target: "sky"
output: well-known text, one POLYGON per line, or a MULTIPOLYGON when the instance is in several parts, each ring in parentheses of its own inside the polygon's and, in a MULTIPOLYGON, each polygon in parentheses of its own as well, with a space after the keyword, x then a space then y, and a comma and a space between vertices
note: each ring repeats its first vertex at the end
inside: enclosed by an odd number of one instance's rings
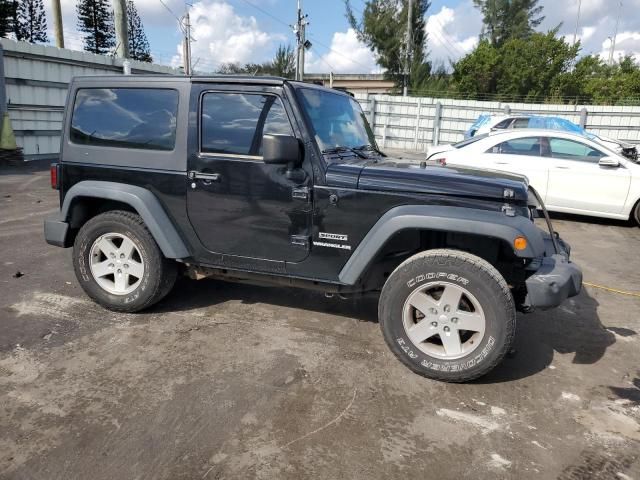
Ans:
MULTIPOLYGON (((193 42, 192 47, 193 62, 197 71, 211 72, 228 62, 261 62, 270 60, 280 44, 295 44, 295 38, 290 26, 296 20, 296 0, 195 0, 190 9, 193 42)), ((380 71, 373 54, 357 37, 345 18, 344 0, 303 0, 303 9, 308 15, 307 37, 313 45, 306 55, 305 71, 317 73, 375 73, 380 71)), ((427 46, 430 61, 447 65, 474 49, 482 26, 481 16, 471 0, 432 0, 427 16, 427 46)), ((155 62, 169 65, 181 65, 181 34, 176 17, 180 17, 185 11, 185 0, 134 0, 144 25, 155 62)), ((582 43, 582 54, 598 54, 607 60, 616 23, 620 0, 582 0, 578 36, 582 43)), ((622 0, 620 10, 620 19, 614 57, 626 54, 634 55, 640 62, 640 0, 622 0)), ((572 43, 575 30, 579 0, 541 0, 546 18, 538 30, 545 31, 560 26, 559 34, 572 43)), ((76 0, 61 0, 66 47, 74 49, 82 49, 82 35, 77 31, 76 0)), ((351 0, 355 13, 361 13, 365 4, 365 0, 351 0)), ((50 27, 49 38, 53 39, 51 15, 51 0, 45 0, 50 27)))

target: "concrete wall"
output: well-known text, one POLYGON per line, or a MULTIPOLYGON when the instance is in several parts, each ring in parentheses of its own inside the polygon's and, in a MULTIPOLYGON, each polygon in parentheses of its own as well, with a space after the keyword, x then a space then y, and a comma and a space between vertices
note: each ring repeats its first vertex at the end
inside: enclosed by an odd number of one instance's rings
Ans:
MULTIPOLYGON (((0 42, 3 48, 7 106, 18 145, 23 148, 26 159, 49 156, 55 156, 59 150, 59 141, 63 110, 66 99, 68 83, 75 76, 87 75, 122 74, 122 59, 42 45, 34 45, 2 38, 0 42)), ((173 74, 178 72, 172 68, 135 61, 131 61, 132 73, 173 74)))
POLYGON ((640 106, 607 106, 507 103, 446 99, 376 95, 356 93, 357 98, 368 116, 380 145, 389 148, 425 151, 429 145, 440 143, 453 143, 463 139, 463 134, 481 113, 504 114, 506 110, 512 113, 530 113, 563 117, 579 125, 582 108, 587 109, 586 128, 596 134, 635 143, 640 143, 640 106), (439 122, 437 112, 440 107, 439 122))

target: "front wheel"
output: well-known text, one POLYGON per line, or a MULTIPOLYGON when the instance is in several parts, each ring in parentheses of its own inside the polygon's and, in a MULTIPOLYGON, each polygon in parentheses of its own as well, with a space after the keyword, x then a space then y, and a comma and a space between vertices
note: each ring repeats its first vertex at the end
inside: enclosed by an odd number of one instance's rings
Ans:
POLYGON ((401 264, 389 277, 382 291, 379 304, 379 322, 386 342, 397 357, 414 372, 430 378, 451 382, 463 382, 472 380, 486 374, 500 362, 510 347, 514 338, 516 319, 514 301, 506 281, 492 265, 479 257, 460 251, 443 249, 423 252, 413 256, 401 264))
POLYGON ((94 217, 82 226, 75 240, 73 251, 73 260, 76 276, 84 291, 96 302, 108 309, 121 312, 136 312, 148 307, 157 302, 169 293, 177 278, 177 266, 175 261, 166 259, 141 218, 134 213, 125 211, 110 211, 94 217))

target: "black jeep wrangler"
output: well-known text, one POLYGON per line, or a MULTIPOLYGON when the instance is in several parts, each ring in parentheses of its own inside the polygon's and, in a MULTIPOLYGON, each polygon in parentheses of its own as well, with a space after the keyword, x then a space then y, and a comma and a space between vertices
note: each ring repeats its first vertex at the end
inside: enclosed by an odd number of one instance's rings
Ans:
POLYGON ((581 272, 569 259, 569 247, 554 233, 543 205, 525 178, 502 173, 397 162, 380 153, 361 107, 350 95, 321 87, 277 78, 217 76, 213 77, 116 76, 76 78, 71 83, 64 122, 60 163, 52 166, 52 179, 60 192, 61 213, 45 222, 45 238, 50 244, 73 248, 73 262, 78 281, 91 298, 112 311, 135 312, 153 305, 170 292, 178 274, 315 289, 340 295, 379 294, 379 323, 388 346, 411 370, 436 380, 467 381, 487 373, 505 356, 514 336, 517 309, 552 308, 581 290, 581 272), (548 232, 535 227, 533 218, 542 211, 548 232))

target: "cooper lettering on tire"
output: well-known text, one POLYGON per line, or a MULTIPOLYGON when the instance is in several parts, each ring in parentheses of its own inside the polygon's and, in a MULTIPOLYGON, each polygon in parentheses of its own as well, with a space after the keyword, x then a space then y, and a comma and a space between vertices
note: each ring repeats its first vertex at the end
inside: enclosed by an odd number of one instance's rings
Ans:
POLYGON ((495 268, 483 259, 465 252, 453 250, 432 250, 415 255, 403 262, 389 277, 382 291, 379 306, 380 325, 386 342, 397 357, 413 371, 427 377, 445 381, 458 382, 469 381, 485 374, 498 364, 511 346, 515 330, 515 307, 511 293, 505 280, 495 268))

